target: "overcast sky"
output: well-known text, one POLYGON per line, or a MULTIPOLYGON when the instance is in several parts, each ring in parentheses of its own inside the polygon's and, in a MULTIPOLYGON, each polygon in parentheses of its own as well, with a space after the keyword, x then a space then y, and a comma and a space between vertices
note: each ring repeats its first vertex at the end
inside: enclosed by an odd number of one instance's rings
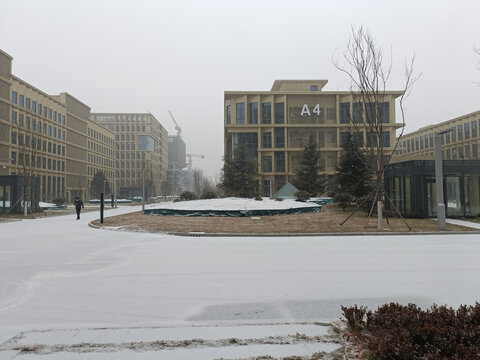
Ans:
POLYGON ((325 79, 329 81, 324 90, 349 90, 349 80, 332 65, 332 57, 344 50, 353 25, 366 27, 386 51, 393 54, 393 73, 388 89, 401 89, 403 84, 403 64, 416 53, 416 73, 423 73, 406 104, 407 132, 472 112, 480 109, 480 72, 473 46, 480 46, 480 0, 349 1, 265 0, 248 1, 201 0, 0 0, 0 48, 14 57, 13 74, 51 95, 67 91, 91 107, 92 112, 151 112, 172 135, 176 131, 168 113, 170 108, 182 128, 188 152, 205 155, 205 159, 194 158, 194 166, 202 169, 212 176, 219 172, 222 165, 223 143, 223 91, 228 90, 270 90, 274 79, 325 79))

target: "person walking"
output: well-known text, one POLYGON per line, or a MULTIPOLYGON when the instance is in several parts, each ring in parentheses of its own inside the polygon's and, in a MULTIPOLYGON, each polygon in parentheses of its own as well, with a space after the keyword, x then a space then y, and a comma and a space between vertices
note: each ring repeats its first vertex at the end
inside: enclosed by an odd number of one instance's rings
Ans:
POLYGON ((79 197, 76 197, 74 203, 75 208, 76 210, 77 216, 77 220, 80 219, 80 213, 82 208, 84 208, 84 204, 83 204, 82 200, 79 199, 79 197))

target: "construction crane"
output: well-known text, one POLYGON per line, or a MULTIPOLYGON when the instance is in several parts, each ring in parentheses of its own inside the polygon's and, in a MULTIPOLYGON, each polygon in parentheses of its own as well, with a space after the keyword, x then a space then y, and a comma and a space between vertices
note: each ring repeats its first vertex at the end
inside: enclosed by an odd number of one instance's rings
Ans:
POLYGON ((189 170, 192 168, 192 157, 198 157, 202 159, 206 158, 205 157, 204 155, 191 154, 187 153, 186 155, 188 159, 187 166, 189 170))
POLYGON ((169 109, 169 112, 170 116, 175 124, 175 128, 177 132, 177 136, 181 136, 182 129, 181 128, 178 124, 171 111, 169 109))

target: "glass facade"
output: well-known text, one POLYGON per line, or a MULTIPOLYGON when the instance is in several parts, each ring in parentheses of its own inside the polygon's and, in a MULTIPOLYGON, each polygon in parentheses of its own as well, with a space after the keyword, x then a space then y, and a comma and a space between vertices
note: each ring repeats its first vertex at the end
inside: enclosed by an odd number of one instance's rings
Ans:
MULTIPOLYGON (((390 199, 403 216, 424 218, 437 216, 437 205, 435 179, 435 164, 433 160, 416 160, 392 164, 388 168, 385 174, 385 189, 390 199)), ((443 164, 444 176, 444 198, 446 209, 446 216, 451 217, 478 217, 480 213, 480 160, 444 160, 443 164)), ((386 208, 393 211, 392 205, 386 202, 386 208)))

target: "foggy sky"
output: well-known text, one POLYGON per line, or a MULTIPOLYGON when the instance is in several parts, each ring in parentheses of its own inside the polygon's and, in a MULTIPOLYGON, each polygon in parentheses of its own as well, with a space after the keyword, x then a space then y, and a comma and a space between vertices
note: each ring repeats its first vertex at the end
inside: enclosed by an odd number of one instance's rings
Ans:
POLYGON ((194 167, 204 169, 210 177, 219 172, 222 165, 223 143, 223 91, 228 90, 268 91, 275 79, 328 79, 325 91, 349 90, 349 80, 332 65, 332 58, 344 50, 353 25, 362 25, 371 32, 387 54, 393 54, 393 72, 388 88, 394 90, 402 89, 404 61, 416 53, 415 70, 422 74, 406 104, 407 132, 472 112, 480 109, 480 72, 473 46, 480 46, 480 1, 421 1, 351 0, 347 1, 267 0, 248 1, 140 0, 0 0, 0 48, 14 57, 12 73, 48 94, 68 92, 91 107, 92 112, 151 112, 171 134, 175 134, 174 125, 167 112, 170 108, 182 128, 188 152, 205 155, 205 159, 193 158, 194 167))

